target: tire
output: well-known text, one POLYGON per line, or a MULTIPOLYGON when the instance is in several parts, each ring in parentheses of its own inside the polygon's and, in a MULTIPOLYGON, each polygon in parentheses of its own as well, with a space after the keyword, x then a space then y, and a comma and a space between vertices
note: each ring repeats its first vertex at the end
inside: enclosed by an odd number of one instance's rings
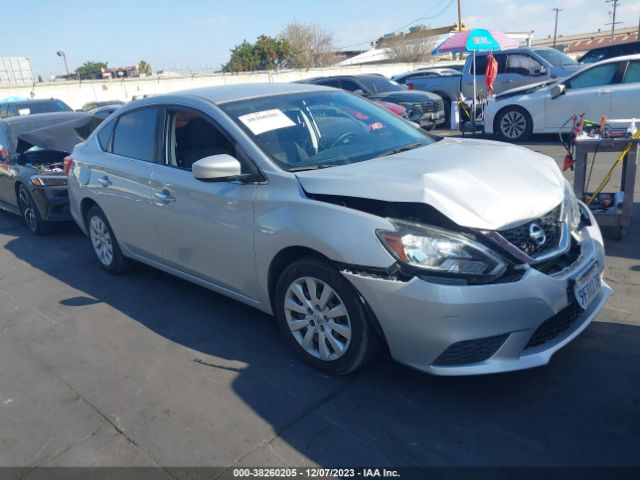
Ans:
POLYGON ((443 94, 438 92, 433 92, 441 96, 444 103, 444 115, 445 121, 443 125, 439 126, 439 128, 445 129, 449 130, 451 123, 451 100, 447 96, 443 94))
POLYGON ((382 341, 367 317, 363 303, 353 287, 329 263, 310 257, 306 257, 290 264, 280 276, 276 286, 275 299, 275 312, 281 330, 287 342, 306 363, 323 372, 334 375, 345 375, 355 370, 373 358, 382 341))
POLYGON ((18 203, 21 214, 31 232, 36 235, 43 235, 49 232, 50 228, 50 224, 42 219, 35 202, 31 194, 25 185, 21 184, 18 190, 18 203))
POLYGON ((494 131, 501 140, 509 142, 515 142, 522 141, 530 137, 533 129, 533 125, 531 117, 527 111, 520 107, 514 106, 504 108, 499 112, 494 121, 494 131))
POLYGON ((102 268, 106 271, 112 274, 117 274, 122 273, 130 267, 130 260, 123 255, 112 229, 102 210, 98 206, 93 206, 88 211, 86 217, 86 224, 93 250, 102 268))

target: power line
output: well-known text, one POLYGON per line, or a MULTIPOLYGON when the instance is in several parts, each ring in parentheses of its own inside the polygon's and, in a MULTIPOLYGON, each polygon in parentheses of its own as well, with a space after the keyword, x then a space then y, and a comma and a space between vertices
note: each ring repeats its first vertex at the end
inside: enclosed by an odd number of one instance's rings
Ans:
MULTIPOLYGON (((429 16, 419 17, 406 24, 399 28, 387 34, 394 34, 398 32, 403 30, 419 21, 423 20, 427 20, 435 18, 441 15, 447 11, 453 2, 455 0, 450 0, 445 7, 437 13, 429 16)), ((344 49, 351 48, 362 45, 371 43, 369 39, 365 41, 352 45, 336 47, 339 49, 344 49)), ((439 5, 441 4, 446 0, 440 0, 434 5, 433 10, 439 5)))

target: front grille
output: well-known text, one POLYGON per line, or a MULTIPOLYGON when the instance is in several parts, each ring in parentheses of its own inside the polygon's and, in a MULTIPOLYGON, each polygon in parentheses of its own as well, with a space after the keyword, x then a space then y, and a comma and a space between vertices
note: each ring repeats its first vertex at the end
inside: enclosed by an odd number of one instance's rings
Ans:
POLYGON ((541 345, 554 339, 564 332, 571 328, 584 311, 575 300, 574 302, 541 324, 536 330, 525 347, 527 349, 541 345))
POLYGON ((440 100, 428 100, 430 101, 422 102, 419 104, 421 109, 423 113, 436 113, 442 109, 443 105, 442 101, 440 100))
POLYGON ((450 366, 470 364, 479 362, 489 359, 504 343, 509 335, 509 333, 496 336, 458 342, 452 345, 448 348, 437 358, 433 364, 435 366, 450 366))
POLYGON ((545 262, 540 263, 534 266, 535 269, 547 275, 553 275, 559 273, 573 265, 580 257, 582 250, 582 246, 572 239, 571 248, 564 254, 553 258, 545 262))
POLYGON ((558 248, 561 239, 562 223, 560 219, 561 205, 560 205, 541 217, 514 228, 506 230, 500 231, 500 235, 530 257, 536 257, 558 248), (537 224, 544 232, 546 240, 542 245, 535 243, 530 234, 530 228, 532 224, 537 224))

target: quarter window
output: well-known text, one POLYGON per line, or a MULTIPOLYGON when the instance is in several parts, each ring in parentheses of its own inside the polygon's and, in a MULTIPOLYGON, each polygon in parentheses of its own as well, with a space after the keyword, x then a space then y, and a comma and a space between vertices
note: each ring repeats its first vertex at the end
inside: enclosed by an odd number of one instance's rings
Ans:
POLYGON ((150 162, 154 162, 157 139, 156 128, 158 113, 158 109, 154 108, 145 108, 124 114, 119 117, 114 133, 112 150, 115 154, 150 162))
POLYGON ((115 121, 112 121, 100 129, 97 136, 98 137, 98 141, 102 149, 109 152, 109 145, 115 121))
POLYGON ((609 63, 591 68, 577 75, 570 81, 568 86, 571 88, 585 88, 603 86, 612 84, 616 73, 619 67, 619 62, 609 63))

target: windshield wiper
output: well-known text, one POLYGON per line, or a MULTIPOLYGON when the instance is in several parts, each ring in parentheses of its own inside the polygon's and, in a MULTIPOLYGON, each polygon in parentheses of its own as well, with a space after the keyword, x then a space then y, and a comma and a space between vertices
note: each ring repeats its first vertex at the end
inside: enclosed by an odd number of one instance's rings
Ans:
POLYGON ((422 142, 417 142, 417 143, 395 148, 387 151, 379 155, 379 157, 382 157, 391 155, 403 152, 417 148, 428 145, 422 142))
POLYGON ((310 165, 297 167, 289 168, 288 171, 291 172, 297 172, 310 170, 314 170, 328 168, 338 165, 342 165, 340 164, 317 164, 315 165, 310 165))

